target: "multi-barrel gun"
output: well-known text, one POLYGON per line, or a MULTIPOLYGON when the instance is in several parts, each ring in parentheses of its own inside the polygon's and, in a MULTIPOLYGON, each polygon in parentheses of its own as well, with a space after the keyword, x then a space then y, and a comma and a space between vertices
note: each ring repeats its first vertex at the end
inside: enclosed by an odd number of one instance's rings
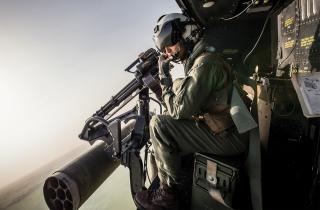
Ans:
MULTIPOLYGON (((158 65, 157 63, 159 55, 157 51, 151 48, 140 55, 136 60, 125 69, 126 72, 134 73, 135 78, 130 82, 114 96, 112 96, 110 101, 109 101, 97 111, 87 120, 83 129, 79 136, 79 138, 90 142, 91 143, 98 139, 102 139, 108 143, 109 136, 113 136, 113 141, 117 134, 115 130, 118 126, 119 122, 124 120, 127 121, 130 119, 135 118, 140 125, 144 124, 148 121, 149 109, 148 104, 150 99, 149 94, 149 89, 151 89, 159 99, 161 95, 161 89, 159 84, 159 80, 157 76, 158 72, 158 65), (139 97, 138 104, 131 110, 115 117, 115 114, 137 96, 139 97), (131 69, 136 65, 136 70, 131 72, 131 69)), ((116 147, 121 143, 117 145, 113 144, 114 148, 115 156, 120 157, 122 150, 122 154, 126 151, 116 147)), ((139 146, 139 142, 135 142, 135 146, 139 146)), ((158 101, 155 98, 154 101, 158 101)))
POLYGON ((158 76, 158 61, 159 53, 154 49, 151 48, 140 54, 136 60, 125 69, 125 71, 134 74, 134 79, 130 82, 115 95, 103 106, 90 117, 86 121, 79 138, 92 144, 97 140, 103 140, 96 143, 94 147, 56 172, 46 180, 43 190, 45 199, 47 204, 50 209, 78 209, 116 168, 121 164, 129 168, 130 174, 131 193, 133 195, 144 186, 145 181, 147 174, 146 164, 142 164, 142 160, 140 156, 140 149, 145 148, 144 156, 145 161, 147 160, 149 141, 149 134, 148 130, 150 118, 149 104, 150 100, 157 102, 161 106, 159 100, 161 97, 161 89, 158 76), (137 104, 130 110, 119 114, 128 103, 135 98, 137 98, 137 104), (150 90, 154 92, 157 99, 150 97, 150 90), (132 70, 135 66, 136 70, 132 70))

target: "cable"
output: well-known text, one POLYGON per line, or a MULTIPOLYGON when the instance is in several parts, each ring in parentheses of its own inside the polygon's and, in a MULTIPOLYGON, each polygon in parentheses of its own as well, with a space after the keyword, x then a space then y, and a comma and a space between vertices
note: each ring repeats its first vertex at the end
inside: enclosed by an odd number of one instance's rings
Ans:
POLYGON ((297 46, 296 42, 297 44, 297 40, 296 39, 295 44, 289 53, 286 57, 286 58, 282 60, 280 64, 277 65, 277 69, 280 69, 281 65, 288 59, 296 47, 297 46))
POLYGON ((264 23, 263 27, 259 36, 255 44, 251 50, 246 56, 243 61, 243 64, 245 64, 245 63, 249 56, 250 56, 257 46, 264 32, 269 19, 273 13, 273 10, 275 10, 279 4, 280 1, 278 1, 274 6, 273 8, 268 14, 264 23))
POLYGON ((150 97, 150 101, 151 100, 155 102, 159 105, 160 110, 160 114, 162 114, 162 106, 160 102, 152 97, 150 97))
POLYGON ((267 24, 270 17, 269 14, 268 14, 264 23, 263 27, 257 40, 255 44, 251 50, 246 56, 243 61, 243 64, 245 64, 245 63, 249 56, 250 56, 257 46, 265 30, 267 24))
POLYGON ((219 18, 222 20, 228 21, 234 19, 238 17, 248 10, 250 6, 251 7, 254 3, 256 1, 252 1, 245 9, 236 15, 232 17, 228 18, 219 18))
POLYGON ((264 30, 265 30, 269 19, 273 13, 273 10, 276 10, 277 6, 278 6, 280 1, 278 1, 274 6, 272 10, 271 10, 267 16, 265 21, 264 22, 262 29, 258 38, 256 42, 253 47, 248 54, 247 54, 242 63, 245 64, 247 59, 248 59, 249 55, 250 56, 257 46, 264 32, 264 30))
POLYGON ((148 154, 150 146, 149 144, 148 146, 148 142, 145 146, 145 150, 144 165, 144 176, 147 177, 150 184, 151 186, 151 180, 149 176, 147 165, 148 154))

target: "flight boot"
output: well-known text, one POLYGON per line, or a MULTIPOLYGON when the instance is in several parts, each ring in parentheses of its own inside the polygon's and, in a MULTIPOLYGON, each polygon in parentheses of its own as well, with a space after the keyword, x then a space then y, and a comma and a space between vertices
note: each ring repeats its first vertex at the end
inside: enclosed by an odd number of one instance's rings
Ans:
POLYGON ((170 187, 164 184, 161 184, 159 188, 155 190, 143 190, 137 193, 136 194, 134 199, 136 204, 139 208, 141 210, 178 210, 179 208, 179 201, 177 193, 176 187, 170 187))

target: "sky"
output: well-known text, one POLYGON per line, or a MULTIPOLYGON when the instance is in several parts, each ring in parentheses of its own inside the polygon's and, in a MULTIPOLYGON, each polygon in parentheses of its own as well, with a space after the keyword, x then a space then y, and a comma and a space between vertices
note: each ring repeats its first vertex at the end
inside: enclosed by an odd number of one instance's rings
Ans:
POLYGON ((113 95, 132 79, 132 75, 123 71, 130 63, 136 59, 138 54, 153 46, 152 38, 153 29, 159 16, 172 12, 181 12, 174 0, 127 0, 123 1, 111 0, 0 0, 0 146, 0 187, 12 182, 83 143, 77 137, 86 119, 90 116, 113 95))

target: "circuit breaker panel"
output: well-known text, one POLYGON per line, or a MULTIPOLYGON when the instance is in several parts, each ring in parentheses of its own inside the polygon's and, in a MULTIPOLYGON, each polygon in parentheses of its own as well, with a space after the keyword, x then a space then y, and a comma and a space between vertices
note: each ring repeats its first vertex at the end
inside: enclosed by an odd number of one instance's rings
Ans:
POLYGON ((290 73, 301 72, 299 73, 307 72, 320 71, 320 33, 319 29, 320 11, 320 0, 296 0, 286 7, 278 16, 278 38, 279 42, 278 51, 278 56, 279 60, 278 65, 280 71, 277 72, 277 76, 282 76, 280 75, 286 71, 281 71, 281 69, 289 69, 290 73))

